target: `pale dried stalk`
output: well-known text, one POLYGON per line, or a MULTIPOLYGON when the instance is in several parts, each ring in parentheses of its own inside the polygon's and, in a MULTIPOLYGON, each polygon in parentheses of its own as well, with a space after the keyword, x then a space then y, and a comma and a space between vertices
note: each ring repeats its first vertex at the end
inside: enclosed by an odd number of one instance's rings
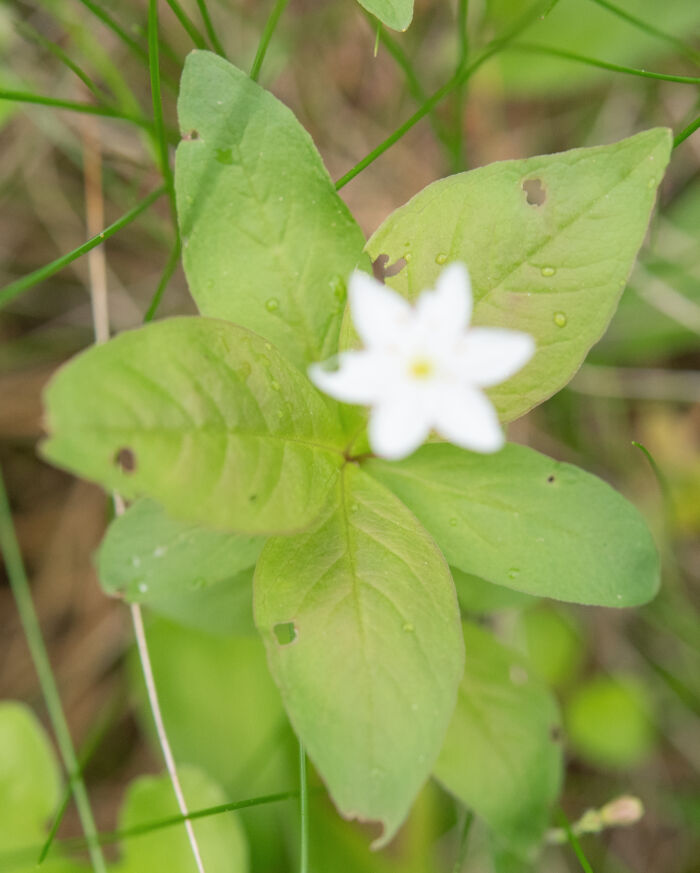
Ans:
MULTIPOLYGON (((162 716, 140 606, 131 603, 130 610, 134 633, 148 697, 158 739, 180 812, 185 817, 189 815, 188 809, 162 716)), ((104 225, 104 205, 102 183, 102 162, 98 123, 95 118, 87 117, 83 120, 82 135, 87 229, 89 237, 99 233, 104 225)), ((107 273, 105 252, 101 244, 87 254, 91 303, 95 340, 98 344, 109 339, 110 331, 107 289, 107 273)), ((186 817, 184 823, 198 873, 206 873, 192 822, 186 817)), ((116 516, 122 515, 125 510, 124 500, 115 492, 113 499, 116 516)))

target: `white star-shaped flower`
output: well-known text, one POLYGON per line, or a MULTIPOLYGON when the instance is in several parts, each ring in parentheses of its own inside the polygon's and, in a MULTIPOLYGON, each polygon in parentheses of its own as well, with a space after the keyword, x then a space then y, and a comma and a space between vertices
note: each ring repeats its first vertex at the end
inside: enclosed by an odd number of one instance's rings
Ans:
POLYGON ((424 290, 414 305, 364 272, 354 271, 349 283, 349 300, 353 323, 366 348, 338 354, 338 369, 330 370, 321 363, 310 366, 310 379, 322 390, 342 402, 372 406, 368 430, 370 446, 378 456, 394 460, 409 455, 424 442, 432 430, 456 445, 478 452, 495 452, 504 445, 504 437, 494 407, 482 389, 501 383, 521 369, 535 353, 535 342, 529 334, 507 329, 469 326, 473 302, 468 272, 464 265, 455 261, 443 270, 433 290, 424 290))

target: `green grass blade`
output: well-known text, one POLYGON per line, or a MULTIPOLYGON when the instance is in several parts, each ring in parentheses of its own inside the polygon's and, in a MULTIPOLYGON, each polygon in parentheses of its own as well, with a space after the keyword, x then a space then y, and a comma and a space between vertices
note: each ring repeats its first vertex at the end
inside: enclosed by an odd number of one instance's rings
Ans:
POLYGON ((164 184, 147 196, 131 210, 100 233, 90 239, 72 251, 60 257, 27 275, 7 285, 0 290, 0 308, 28 289, 53 275, 116 233, 134 220, 168 190, 164 184))
POLYGON ((646 33, 657 38, 664 40, 673 46, 697 65, 700 65, 700 53, 686 43, 681 39, 658 28, 654 25, 644 21, 612 3, 607 0, 593 0, 591 1, 646 33))
POLYGON ((512 50, 530 53, 548 55, 627 75, 637 76, 637 77, 697 86, 700 85, 700 78, 659 73, 620 65, 581 55, 561 49, 536 44, 524 43, 517 43, 511 46, 512 50))
POLYGON ((197 0, 197 5, 209 39, 216 53, 223 57, 226 56, 212 23, 205 0, 197 0))
POLYGON ((97 838, 97 831, 92 813, 86 788, 81 776, 70 733, 39 625, 12 520, 11 512, 2 474, 0 469, 0 543, 10 584, 53 728, 60 754, 67 772, 83 829, 93 869, 98 873, 106 873, 106 866, 97 838))
POLYGON ((696 131, 700 128, 700 116, 699 116, 685 128, 674 138, 673 145, 674 149, 688 138, 696 131))
POLYGON ((91 13, 101 21, 138 57, 142 60, 147 62, 147 53, 115 20, 96 3, 91 0, 79 0, 91 13))
POLYGON ((100 102, 105 99, 105 95, 79 65, 75 63, 65 51, 57 44, 49 40, 33 27, 25 22, 19 22, 16 26, 18 33, 26 40, 36 43, 55 57, 66 67, 77 76, 80 80, 96 98, 100 102))
POLYGON ((194 23, 182 7, 177 0, 166 0, 168 5, 177 18, 183 28, 187 33, 194 44, 199 49, 206 49, 207 46, 206 41, 194 23))
POLYGON ((0 99, 14 102, 41 105, 53 108, 63 109, 126 121, 145 128, 151 128, 151 122, 146 118, 108 107, 60 99, 32 93, 0 89, 0 99))
POLYGON ((300 741, 299 746, 300 798, 300 873, 308 873, 309 839, 308 813, 307 767, 305 750, 300 741))
POLYGON ((278 22, 289 0, 275 0, 273 8, 264 27, 256 54, 250 73, 250 78, 257 82, 261 69, 269 44, 278 22))
POLYGON ((505 48, 539 17, 550 12, 559 0, 547 0, 547 2, 538 4, 525 16, 521 17, 511 29, 502 36, 494 39, 486 46, 479 57, 473 63, 461 67, 449 81, 430 96, 417 111, 378 146, 336 182, 336 190, 340 190, 399 140, 421 120, 427 115, 449 94, 462 83, 467 81, 486 61, 505 48))
POLYGON ((149 323, 153 319, 160 304, 164 293, 169 282, 178 265, 181 252, 181 240, 178 232, 176 239, 166 264, 155 292, 143 319, 144 323, 149 323))
POLYGON ((557 816, 561 826, 565 832, 569 843, 577 858, 584 873, 593 873, 593 870, 585 855, 578 839, 572 828, 570 823, 564 812, 560 809, 557 816))

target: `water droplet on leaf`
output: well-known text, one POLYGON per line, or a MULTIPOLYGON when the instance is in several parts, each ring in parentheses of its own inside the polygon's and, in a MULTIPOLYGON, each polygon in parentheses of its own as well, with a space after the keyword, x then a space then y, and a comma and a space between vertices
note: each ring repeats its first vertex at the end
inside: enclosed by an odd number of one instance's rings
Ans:
POLYGON ((414 632, 415 628, 413 624, 409 623, 405 623, 403 626, 403 630, 408 633, 410 633, 414 632))
POLYGON ((265 304, 266 309, 270 312, 276 311, 279 307, 279 299, 272 297, 267 300, 265 304))
POLYGON ((513 568, 509 569, 507 574, 510 580, 511 579, 515 579, 519 576, 520 572, 521 571, 517 568, 513 568))
POLYGON ((564 327, 567 323, 567 317, 565 313, 561 312, 556 312, 553 317, 554 323, 559 327, 564 327))
POLYGON ((450 526, 454 526, 453 527, 457 526, 458 522, 458 519, 455 517, 451 518, 450 518, 449 522, 450 526))
POLYGON ((541 272, 542 276, 547 277, 551 277, 555 275, 556 271, 554 267, 549 266, 541 267, 541 272))
POLYGON ((435 259, 437 264, 442 265, 446 263, 448 257, 447 254, 443 253, 439 253, 436 257, 435 259))
POLYGON ((222 149, 217 149, 215 153, 216 160, 220 163, 226 165, 232 165, 234 161, 233 160, 232 150, 229 148, 224 148, 222 149))

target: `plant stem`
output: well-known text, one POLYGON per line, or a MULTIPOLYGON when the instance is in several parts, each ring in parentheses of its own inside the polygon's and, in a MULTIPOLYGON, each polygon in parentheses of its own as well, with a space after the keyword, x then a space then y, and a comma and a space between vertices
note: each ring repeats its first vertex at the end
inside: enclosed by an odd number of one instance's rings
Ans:
POLYGON ((633 75, 638 77, 683 84, 700 85, 700 78, 658 73, 611 63, 553 47, 526 43, 517 43, 511 46, 512 50, 530 53, 549 55, 576 62, 627 75, 633 75))
POLYGON ((308 822, 308 796, 306 755, 305 750, 301 742, 299 742, 299 762, 300 784, 300 873, 308 873, 308 845, 309 841, 308 822))
POLYGON ((165 0, 171 9, 184 29, 190 37, 197 49, 206 49, 206 41, 194 23, 189 17, 185 11, 176 0, 165 0))
POLYGON ((561 825, 566 834, 568 840, 577 858, 584 873, 594 873, 585 855, 578 839, 572 828, 570 822, 561 808, 558 812, 558 816, 561 825))
POLYGON ((400 139, 417 123, 432 111, 437 104, 463 82, 466 82, 471 75, 490 58, 502 50, 532 23, 546 11, 550 11, 558 0, 538 4, 517 22, 506 34, 491 41, 485 48, 482 53, 472 64, 461 67, 446 84, 433 93, 413 115, 379 145, 336 182, 336 190, 340 190, 400 139))
POLYGON ((132 222, 166 192, 166 186, 163 185, 151 193, 131 210, 111 225, 72 251, 60 257, 27 275, 7 285, 0 290, 0 308, 28 289, 53 275, 107 239, 132 222))
POLYGON ((593 0, 591 1, 648 34, 664 40, 671 44, 697 65, 700 65, 700 53, 687 44, 681 39, 673 35, 661 30, 654 25, 640 19, 621 8, 606 0, 593 0))
POLYGON ((699 116, 678 134, 674 139, 673 144, 673 148, 677 147, 688 138, 696 131, 700 128, 700 116, 699 116))
POLYGON ((254 81, 258 81, 259 76, 269 44, 278 22, 289 0, 276 0, 264 27, 253 64, 250 73, 250 78, 254 81))
POLYGON ((126 121, 145 128, 151 128, 151 122, 146 118, 108 107, 56 98, 25 92, 0 89, 0 100, 6 100, 16 102, 47 106, 52 108, 65 109, 86 114, 95 115, 126 121))
POLYGON ((88 850, 93 868, 96 873, 106 873, 106 866, 97 837, 97 831, 85 785, 81 776, 74 748, 36 613, 12 520, 11 512, 2 474, 0 469, 0 546, 22 625, 39 680, 62 760, 66 769, 80 819, 86 837, 88 850))
POLYGON ((225 58, 225 53, 214 28, 206 4, 206 0, 197 0, 197 5, 209 39, 216 53, 225 58))
POLYGON ((149 322, 153 319, 160 304, 165 290, 178 264, 181 252, 181 241, 179 233, 177 233, 175 242, 165 266, 158 285, 143 320, 145 324, 149 322))

